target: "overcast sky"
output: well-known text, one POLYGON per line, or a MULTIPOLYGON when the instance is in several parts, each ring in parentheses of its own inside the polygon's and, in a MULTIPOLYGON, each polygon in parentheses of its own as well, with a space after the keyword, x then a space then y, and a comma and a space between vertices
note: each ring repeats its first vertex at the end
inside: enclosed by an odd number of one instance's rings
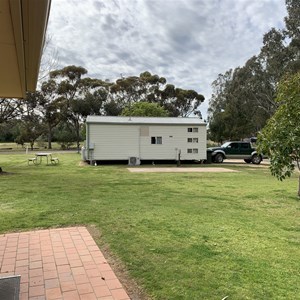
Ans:
POLYGON ((82 66, 88 70, 88 76, 97 78, 114 80, 119 77, 121 73, 125 76, 138 75, 146 70, 164 77, 168 82, 185 89, 193 89, 205 96, 206 100, 200 107, 202 114, 206 116, 208 101, 211 96, 211 84, 217 77, 219 73, 224 73, 229 69, 243 65, 247 59, 258 53, 262 44, 263 34, 273 27, 282 28, 286 13, 285 0, 130 0, 52 0, 51 10, 48 30, 52 38, 51 45, 57 49, 59 60, 58 68, 70 65, 82 66))

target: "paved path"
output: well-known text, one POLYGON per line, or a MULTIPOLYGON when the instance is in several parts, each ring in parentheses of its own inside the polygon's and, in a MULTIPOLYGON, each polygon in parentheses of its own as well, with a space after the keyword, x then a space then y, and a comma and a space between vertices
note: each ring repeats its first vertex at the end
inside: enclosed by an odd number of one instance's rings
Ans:
POLYGON ((85 227, 74 227, 70 228, 53 229, 0 235, 0 277, 21 274, 20 300, 41 300, 45 299, 76 300, 88 300, 92 299, 111 300, 128 300, 130 299, 93 239, 85 227))

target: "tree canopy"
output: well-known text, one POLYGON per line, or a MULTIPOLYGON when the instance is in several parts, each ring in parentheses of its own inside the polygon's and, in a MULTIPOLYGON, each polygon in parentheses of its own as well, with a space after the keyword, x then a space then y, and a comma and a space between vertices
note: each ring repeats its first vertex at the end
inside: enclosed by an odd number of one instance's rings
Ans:
POLYGON ((134 103, 131 107, 128 107, 124 108, 121 115, 124 116, 138 116, 157 117, 167 117, 168 113, 164 108, 160 106, 156 103, 142 102, 136 102, 138 103, 134 103))
POLYGON ((12 139, 19 143, 30 142, 32 147, 37 139, 47 140, 49 149, 53 148, 50 143, 54 140, 69 148, 71 143, 70 139, 77 144, 79 150, 80 143, 84 138, 84 123, 87 115, 103 115, 116 116, 120 115, 145 116, 187 116, 194 112, 205 98, 193 90, 186 90, 167 83, 165 78, 146 71, 137 76, 121 77, 113 82, 89 77, 86 69, 80 66, 71 65, 52 71, 48 79, 40 84, 40 89, 33 93, 27 93, 26 99, 18 100, 0 99, 0 118, 2 139, 12 139), (9 120, 16 126, 16 131, 6 125, 9 120))
MULTIPOLYGON (((276 112, 269 120, 264 128, 259 135, 258 142, 260 152, 267 154, 270 160, 270 167, 272 175, 276 176, 280 180, 290 177, 296 166, 300 172, 300 71, 294 75, 289 76, 281 81, 278 87, 278 91, 276 101, 279 106, 276 112)), ((299 179, 299 183, 298 196, 300 196, 300 176, 299 179)))
POLYGON ((288 14, 285 20, 285 28, 280 29, 273 28, 263 36, 263 44, 259 54, 248 59, 244 66, 229 70, 223 74, 219 74, 218 78, 212 83, 213 93, 209 103, 209 108, 208 112, 209 118, 210 138, 218 142, 225 139, 241 139, 255 135, 264 127, 268 119, 273 115, 277 108, 278 104, 275 99, 278 84, 285 74, 289 73, 292 74, 300 70, 300 5, 298 0, 287 0, 286 3, 288 14))

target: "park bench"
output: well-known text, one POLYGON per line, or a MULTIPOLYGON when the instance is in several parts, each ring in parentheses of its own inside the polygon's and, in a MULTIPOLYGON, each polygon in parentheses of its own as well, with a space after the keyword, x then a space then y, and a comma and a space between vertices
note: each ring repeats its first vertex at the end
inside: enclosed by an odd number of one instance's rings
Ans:
POLYGON ((28 158, 28 164, 29 166, 30 162, 34 164, 38 163, 37 162, 37 158, 35 157, 33 158, 28 158))
POLYGON ((51 157, 51 164, 58 164, 59 163, 59 159, 56 157, 51 157))

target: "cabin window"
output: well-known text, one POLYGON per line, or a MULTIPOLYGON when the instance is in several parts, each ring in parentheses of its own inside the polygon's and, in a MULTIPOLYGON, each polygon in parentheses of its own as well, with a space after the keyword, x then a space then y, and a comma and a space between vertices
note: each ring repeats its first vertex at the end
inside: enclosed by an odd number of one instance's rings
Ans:
POLYGON ((151 144, 162 144, 162 137, 151 137, 151 144))
POLYGON ((187 142, 190 143, 198 143, 198 138, 187 138, 187 142))
POLYGON ((192 127, 194 128, 188 128, 188 130, 186 131, 191 132, 196 132, 197 133, 198 132, 198 128, 196 127, 192 127))
POLYGON ((197 154, 198 152, 198 148, 192 148, 194 149, 189 148, 188 150, 187 148, 187 153, 190 154, 197 154))
POLYGON ((198 143, 198 138, 187 138, 187 142, 190 143, 198 143))

